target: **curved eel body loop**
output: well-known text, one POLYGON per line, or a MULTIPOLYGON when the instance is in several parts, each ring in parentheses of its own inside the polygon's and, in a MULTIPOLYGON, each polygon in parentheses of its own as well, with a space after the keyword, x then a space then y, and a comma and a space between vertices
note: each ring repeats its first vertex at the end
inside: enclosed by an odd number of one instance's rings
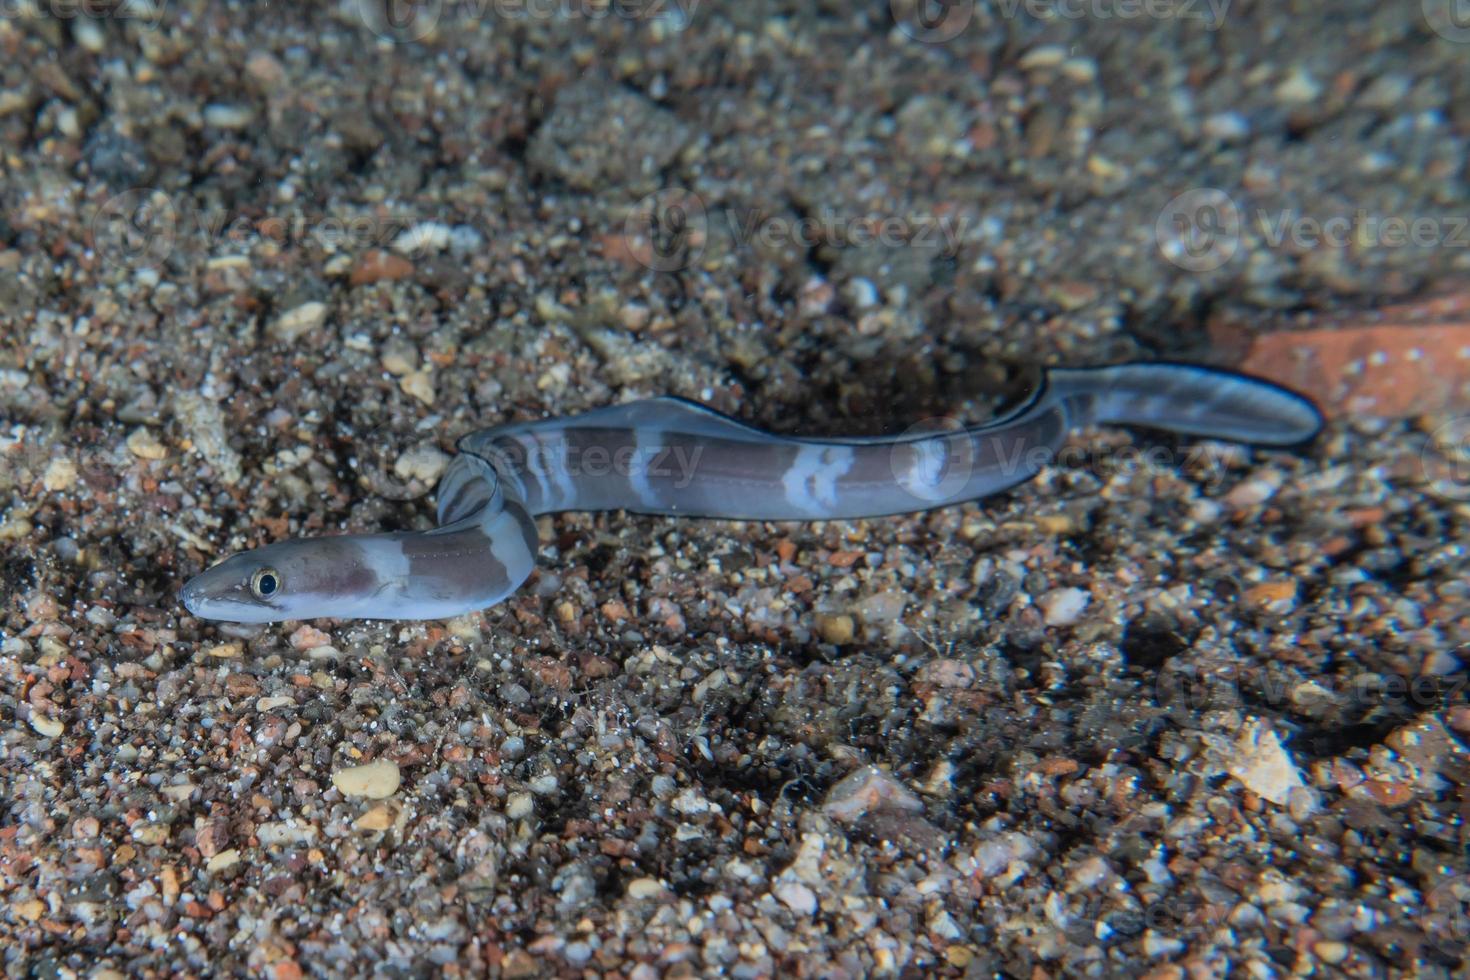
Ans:
POLYGON ((979 426, 915 430, 896 437, 810 439, 765 433, 696 403, 670 396, 633 402, 566 418, 506 424, 464 436, 437 490, 439 526, 433 531, 339 536, 285 541, 229 557, 187 582, 180 596, 191 613, 202 618, 244 623, 316 618, 435 619, 480 609, 505 599, 533 572, 538 544, 534 516, 561 511, 623 510, 640 513, 747 520, 850 519, 917 511, 983 498, 1030 479, 1053 459, 1072 429, 1097 424, 1138 426, 1200 437, 1276 446, 1296 445, 1315 436, 1322 419, 1310 401, 1267 382, 1224 371, 1182 364, 1144 363, 1102 368, 1051 370, 1034 396, 1004 417, 979 426))

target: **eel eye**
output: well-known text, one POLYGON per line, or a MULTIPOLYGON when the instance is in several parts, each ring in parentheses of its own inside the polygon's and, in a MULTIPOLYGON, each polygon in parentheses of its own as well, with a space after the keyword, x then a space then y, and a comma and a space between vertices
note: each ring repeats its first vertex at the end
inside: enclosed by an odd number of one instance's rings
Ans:
POLYGON ((275 570, 270 568, 263 568, 256 571, 252 576, 250 582, 250 589, 257 598, 268 599, 278 592, 281 586, 281 578, 275 570))

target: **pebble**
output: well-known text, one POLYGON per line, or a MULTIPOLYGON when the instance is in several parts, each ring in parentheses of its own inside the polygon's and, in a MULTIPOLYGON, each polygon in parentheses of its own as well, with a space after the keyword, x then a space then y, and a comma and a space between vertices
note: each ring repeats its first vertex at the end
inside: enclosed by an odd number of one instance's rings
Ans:
POLYGON ((436 483, 450 462, 451 457, 431 444, 421 444, 404 452, 394 463, 394 473, 402 479, 416 479, 426 484, 432 485, 436 483))
POLYGON ((344 796, 382 799, 390 796, 398 790, 401 782, 400 767, 391 760, 380 759, 370 763, 337 771, 332 774, 332 783, 344 796))
POLYGON ((1078 620, 1090 601, 1091 595, 1088 591, 1078 588, 1070 587, 1049 591, 1038 599, 1038 604, 1043 613, 1044 622, 1049 626, 1071 625, 1078 620))
POLYGON ((818 614, 814 619, 815 624, 818 634, 824 642, 836 645, 851 643, 855 637, 856 625, 852 616, 845 614, 818 614))
POLYGON ((151 430, 144 428, 137 428, 127 438, 126 443, 128 450, 134 455, 142 459, 151 460, 162 460, 169 454, 166 449, 151 430))
POLYGON ((75 484, 78 474, 76 464, 69 459, 62 456, 51 461, 48 465, 43 476, 43 487, 50 492, 61 492, 69 489, 75 484))
POLYGON ((217 402, 205 398, 193 391, 179 391, 174 398, 174 411, 196 450, 210 467, 217 478, 225 485, 232 486, 238 483, 242 475, 240 456, 230 445, 223 411, 217 402))
POLYGON ((514 793, 507 796, 505 811, 507 817, 514 820, 523 819, 530 816, 534 810, 534 797, 529 793, 514 793))
POLYGON ((780 881, 772 890, 774 895, 784 904, 793 911, 801 915, 809 916, 815 914, 818 904, 816 895, 808 886, 798 881, 780 881))
POLYGON ((1051 69, 1058 67, 1067 59, 1068 53, 1065 46, 1057 44, 1037 46, 1020 57, 1018 64, 1023 71, 1031 71, 1051 69))
POLYGON ((379 803, 371 807, 354 822, 354 827, 359 830, 371 832, 378 832, 385 831, 391 827, 397 818, 397 812, 393 807, 385 803, 379 803))
POLYGON ((1250 127, 1247 119, 1241 112, 1227 111, 1209 115, 1202 124, 1203 132, 1210 137, 1224 141, 1234 141, 1243 139, 1249 135, 1250 127))
POLYGON ((426 371, 414 371, 402 376, 399 381, 399 385, 403 392, 428 406, 433 406, 435 399, 435 393, 432 375, 426 371))
POLYGON ((403 231, 392 243, 392 248, 398 252, 408 254, 421 254, 444 251, 453 241, 453 231, 449 226, 439 222, 421 222, 403 231))
POLYGON ((1256 719, 1244 725, 1234 745, 1233 753, 1227 761, 1227 771, 1244 785, 1261 797, 1281 806, 1288 804, 1292 791, 1306 788, 1306 784, 1299 770, 1283 747, 1274 731, 1256 719))
POLYGON ((274 320, 268 329, 271 336, 286 343, 294 343, 302 337, 318 329, 325 323, 328 313, 328 305, 319 301, 309 301, 283 313, 274 320))
POLYGON ((254 120, 254 112, 247 106, 217 103, 207 105, 203 112, 203 118, 206 125, 223 130, 243 130, 254 120))
POLYGON ((639 877, 631 880, 627 886, 627 893, 630 898, 637 900, 653 899, 665 893, 665 887, 659 880, 649 877, 639 877))
POLYGON ((869 765, 861 767, 838 782, 829 791, 821 808, 831 818, 842 821, 852 821, 873 810, 887 809, 919 813, 923 811, 922 801, 910 790, 890 774, 878 767, 869 765))
POLYGON ((59 738, 64 732, 64 723, 54 718, 40 714, 32 713, 29 720, 31 727, 38 733, 47 738, 59 738))
POLYGON ((384 281, 396 281, 411 278, 416 270, 414 263, 405 257, 380 250, 369 250, 352 266, 349 276, 349 282, 355 286, 384 281))
POLYGON ((231 848, 219 852, 207 860, 205 867, 211 873, 216 873, 232 867, 240 862, 241 856, 239 850, 231 848))

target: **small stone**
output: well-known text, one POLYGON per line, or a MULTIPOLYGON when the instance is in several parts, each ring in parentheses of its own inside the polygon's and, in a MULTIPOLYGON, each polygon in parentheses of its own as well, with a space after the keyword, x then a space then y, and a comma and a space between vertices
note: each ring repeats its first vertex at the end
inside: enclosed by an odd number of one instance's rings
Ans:
POLYGON ((64 726, 62 722, 51 717, 32 713, 29 720, 31 727, 38 733, 47 738, 58 738, 64 733, 64 726))
POLYGON ((649 877, 640 877, 629 881, 627 888, 627 893, 630 898, 637 900, 651 899, 661 896, 665 890, 663 884, 656 879, 649 877))
POLYGON ((50 492, 60 492, 71 488, 75 483, 78 475, 78 471, 75 463, 69 459, 63 457, 54 459, 49 463, 43 477, 43 487, 50 492))
POLYGON ((1322 85, 1303 69, 1293 67, 1275 89, 1275 96, 1279 102, 1289 105, 1301 105, 1315 102, 1322 93, 1322 85))
POLYGON ((324 325, 328 312, 327 304, 319 301, 312 301, 300 305, 280 315, 270 326, 269 334, 289 344, 324 325))
POLYGON ((383 281, 396 281, 410 278, 415 272, 415 266, 413 262, 399 255, 380 250, 371 250, 364 254, 353 266, 348 280, 353 286, 383 281))
POLYGON ((354 822, 354 826, 357 830, 372 832, 380 832, 385 831, 393 825, 397 815, 395 809, 386 803, 380 803, 374 805, 354 822))
POLYGON ((100 54, 105 49, 105 37, 96 19, 89 16, 82 16, 75 19, 72 24, 72 30, 74 38, 81 47, 94 54, 100 54))
POLYGON ((221 659, 229 659, 241 657, 243 653, 243 647, 241 643, 232 641, 207 648, 204 652, 206 656, 221 659))
POLYGON ((534 797, 529 793, 513 793, 507 797, 505 813, 508 818, 517 820, 529 817, 534 810, 534 797))
POLYGON ((817 898, 812 889, 798 881, 781 881, 773 889, 773 894, 784 904, 793 911, 799 914, 809 916, 815 914, 817 907, 817 898))
POLYGON ((1076 622, 1089 603, 1091 596, 1086 590, 1074 587, 1053 590, 1040 597, 1038 604, 1042 611, 1045 624, 1052 626, 1070 625, 1076 622))
POLYGON ((842 821, 852 821, 870 811, 883 809, 913 812, 922 812, 924 806, 917 796, 890 774, 875 766, 869 765, 860 768, 838 782, 829 791, 821 808, 831 818, 842 821))
POLYGON ((1227 771, 1251 791, 1277 805, 1285 805, 1289 802, 1292 791, 1307 786, 1300 771, 1282 746, 1274 731, 1258 721, 1251 721, 1242 728, 1240 736, 1234 744, 1234 753, 1227 761, 1227 771))
POLYGON ((424 444, 411 448, 403 453, 394 464, 394 473, 402 479, 417 479, 426 484, 435 484, 447 467, 451 457, 431 444, 424 444))
POLYGON ((1347 944, 1340 941, 1330 940, 1321 940, 1314 943, 1312 947, 1313 953, 1321 960, 1329 965, 1339 965, 1347 958, 1349 951, 1347 944))
POLYGON ((207 871, 213 873, 225 870, 240 862, 241 856, 239 850, 231 848, 221 851, 209 858, 205 866, 207 871))
POLYGON ((146 845, 151 846, 162 844, 167 841, 170 835, 170 828, 167 824, 151 822, 142 822, 135 825, 132 829, 131 834, 134 840, 146 845))
POLYGON ((452 231, 449 226, 438 222, 421 222, 401 233, 391 245, 394 250, 402 253, 413 254, 436 252, 442 251, 449 246, 452 240, 452 231))
POLYGON ((307 624, 303 624, 291 633, 288 639, 290 646, 297 651, 309 650, 330 644, 331 638, 328 634, 307 624))
POLYGON ((45 914, 45 904, 38 899, 34 898, 12 904, 11 908, 17 917, 23 920, 32 922, 37 921, 45 914))
POLYGON ((248 126, 253 118, 253 112, 249 107, 229 104, 210 104, 203 109, 203 118, 206 125, 215 128, 227 130, 241 130, 248 126))
POLYGON ((1064 45, 1055 44, 1036 47, 1020 57, 1018 64, 1023 71, 1032 71, 1056 68, 1066 60, 1068 55, 1067 49, 1064 45))
POLYGON ((167 449, 162 445, 151 431, 145 428, 137 428, 127 437, 126 444, 131 453, 141 459, 154 460, 164 459, 167 455, 167 449))
POLYGON ((1243 139, 1250 134, 1249 122, 1243 114, 1233 111, 1214 113, 1206 118, 1202 126, 1203 132, 1209 137, 1223 141, 1231 141, 1243 139))
POLYGON ((1062 76, 1073 82, 1080 84, 1090 84, 1096 80, 1098 72, 1097 62, 1090 57, 1074 56, 1063 61, 1059 69, 1062 76))
POLYGON ((354 797, 359 796, 371 799, 382 799, 390 796, 398 790, 401 782, 400 766, 390 760, 380 759, 374 762, 338 771, 332 774, 333 785, 345 796, 354 797))
POLYGON ((433 406, 435 398, 435 394, 432 376, 426 371, 415 371, 403 376, 400 380, 400 388, 407 394, 428 406, 433 406))
POLYGON ((1247 479, 1233 488, 1222 498, 1225 504, 1232 508, 1243 509, 1260 505, 1273 497, 1282 485, 1284 478, 1282 473, 1273 469, 1261 469, 1254 473, 1247 479))
POLYGON ((1262 583, 1251 587, 1244 592, 1243 597, 1247 602, 1273 612, 1281 613, 1288 612, 1295 605, 1298 589, 1297 581, 1288 579, 1279 581, 1262 583))
POLYGON ((829 615, 825 614, 819 614, 814 618, 818 634, 824 642, 839 645, 850 643, 855 638, 855 622, 852 616, 844 614, 829 615))

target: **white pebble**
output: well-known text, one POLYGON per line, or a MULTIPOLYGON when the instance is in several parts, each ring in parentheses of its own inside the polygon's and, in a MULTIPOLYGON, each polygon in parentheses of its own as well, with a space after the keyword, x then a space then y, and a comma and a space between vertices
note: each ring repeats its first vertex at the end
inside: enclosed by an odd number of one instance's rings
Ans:
POLYGON ((399 766, 390 760, 380 759, 374 762, 338 771, 332 774, 333 785, 345 796, 353 797, 360 796, 372 799, 381 799, 392 795, 400 787, 401 777, 399 766))
POLYGON ((1075 623, 1089 603, 1091 598, 1088 592, 1080 588, 1070 587, 1050 591, 1040 598, 1038 604, 1042 610, 1045 624, 1053 626, 1068 625, 1075 623))

